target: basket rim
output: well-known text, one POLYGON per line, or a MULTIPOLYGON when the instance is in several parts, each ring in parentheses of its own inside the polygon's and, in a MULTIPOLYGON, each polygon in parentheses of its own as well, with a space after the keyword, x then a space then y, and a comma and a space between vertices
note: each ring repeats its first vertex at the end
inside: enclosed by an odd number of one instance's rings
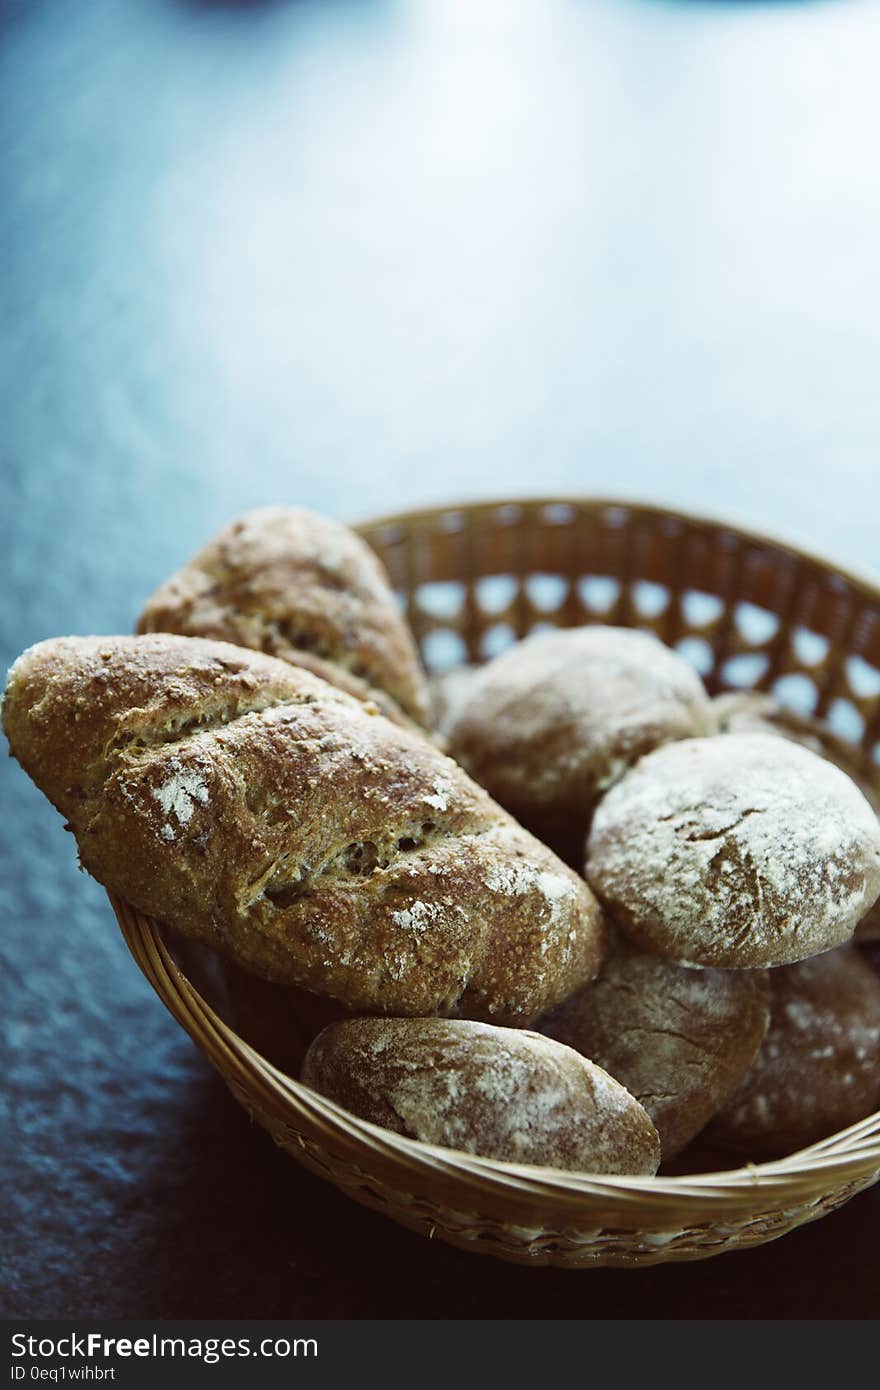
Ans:
POLYGON ((824 1193, 832 1182, 852 1181, 880 1169, 880 1110, 849 1127, 789 1156, 760 1164, 747 1163, 736 1169, 699 1174, 646 1176, 584 1173, 494 1160, 399 1135, 360 1118, 277 1068, 223 1021, 179 965, 161 935, 161 924, 108 891, 108 895, 129 950, 161 1000, 216 1068, 228 1079, 223 1053, 230 1054, 252 1083, 268 1088, 274 1100, 316 1126, 363 1146, 365 1168, 369 1154, 387 1154, 419 1169, 471 1181, 509 1197, 514 1195, 533 1201, 570 1207, 588 1198, 623 1201, 645 1198, 680 1206, 681 1199, 740 1207, 744 1197, 761 1189, 774 1191, 777 1203, 824 1193))
POLYGON ((732 533, 752 544, 771 548, 826 571, 880 603, 880 568, 876 573, 845 567, 831 554, 815 548, 796 538, 759 530, 718 514, 698 512, 626 494, 576 493, 547 495, 536 493, 510 497, 480 498, 380 514, 349 523, 362 538, 380 529, 415 520, 427 521, 453 512, 490 513, 504 507, 520 507, 535 510, 556 506, 582 508, 588 511, 624 510, 659 519, 676 520, 712 531, 732 533))
MULTIPOLYGON (((722 1172, 645 1176, 583 1173, 493 1160, 409 1138, 364 1121, 280 1070, 223 1021, 179 966, 161 935, 161 925, 108 890, 108 897, 131 955, 167 1008, 228 1083, 231 1070, 265 1093, 289 1115, 363 1150, 358 1162, 368 1173, 370 1156, 386 1156, 428 1176, 447 1175, 500 1197, 517 1197, 552 1208, 571 1221, 591 1198, 614 1205, 622 1221, 628 1208, 635 1216, 641 1198, 680 1210, 683 1202, 695 1204, 695 1221, 743 1211, 746 1200, 762 1191, 777 1211, 790 1203, 822 1198, 835 1185, 875 1176, 880 1170, 880 1111, 793 1154, 761 1164, 748 1163, 722 1172)), ((655 520, 678 521, 711 534, 727 532, 754 546, 773 549, 832 576, 880 605, 880 578, 842 566, 835 558, 786 538, 762 532, 728 517, 713 516, 623 494, 537 494, 473 499, 385 513, 350 523, 365 540, 384 528, 430 522, 452 512, 481 516, 507 506, 532 512, 556 506, 599 512, 617 509, 655 520)))

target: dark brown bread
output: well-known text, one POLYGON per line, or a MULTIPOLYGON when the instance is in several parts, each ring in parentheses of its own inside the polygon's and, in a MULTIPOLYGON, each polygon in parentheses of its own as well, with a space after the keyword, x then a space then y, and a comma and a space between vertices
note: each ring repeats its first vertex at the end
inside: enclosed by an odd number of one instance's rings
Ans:
POLYGON ((581 864, 585 836, 598 798, 645 752, 667 741, 705 732, 709 727, 710 703, 697 674, 681 657, 646 632, 597 625, 528 638, 477 672, 447 717, 450 753, 517 819, 572 862, 581 864))
POLYGON ((224 529, 151 596, 139 619, 138 632, 166 632, 221 640, 273 655, 309 670, 356 696, 373 699, 386 716, 398 720, 400 710, 422 726, 429 722, 429 697, 415 645, 397 606, 386 573, 370 548, 345 525, 302 509, 273 507, 248 512, 224 529))
POLYGON ((880 1107, 880 982, 855 948, 846 947, 770 972, 771 1016, 769 1031, 755 1064, 727 1106, 707 1128, 704 1139, 711 1144, 754 1159, 778 1157, 808 1146, 870 1115, 880 1107))
POLYGON ((787 964, 844 943, 880 892, 880 822, 860 791, 840 769, 808 750, 776 735, 742 733, 679 741, 646 755, 606 796, 595 813, 587 848, 587 871, 590 882, 626 934, 644 949, 685 964, 751 968, 787 964))
POLYGON ((659 1132, 664 1162, 676 1156, 730 1098, 755 1061, 769 1021, 769 986, 766 971, 691 970, 632 949, 618 940, 599 977, 539 1021, 538 1030, 577 1050, 610 1073, 642 1103, 659 1132))
POLYGON ((371 708, 298 667, 226 644, 157 633, 139 637, 56 639, 29 649, 10 671, 3 709, 4 726, 14 755, 72 825, 84 867, 132 904, 235 959, 262 977, 331 997, 359 1012, 458 1013, 525 1023, 593 976, 601 961, 605 928, 588 886, 498 808, 456 765, 416 732, 393 725, 371 708))
POLYGON ((464 1021, 433 1019, 361 1019, 332 1024, 317 1037, 307 1054, 302 1073, 303 1082, 366 1120, 422 1141, 504 1161, 602 1173, 654 1174, 659 1162, 659 1139, 647 1114, 634 1098, 606 1073, 571 1049, 538 1034, 464 1021))
POLYGON ((307 1049, 319 1032, 330 1023, 350 1016, 350 1011, 336 1001, 289 985, 281 985, 261 979, 228 959, 216 956, 221 974, 226 1015, 235 1032, 277 1067, 293 1077, 298 1076, 307 1049))

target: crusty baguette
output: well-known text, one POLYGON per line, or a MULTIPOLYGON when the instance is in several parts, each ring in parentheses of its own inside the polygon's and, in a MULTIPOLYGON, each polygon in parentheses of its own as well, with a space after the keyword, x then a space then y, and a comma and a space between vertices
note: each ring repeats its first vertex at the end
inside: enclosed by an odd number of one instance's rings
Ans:
POLYGON ((597 973, 605 935, 599 906, 585 883, 505 814, 460 768, 417 733, 398 727, 361 702, 296 666, 222 643, 160 634, 135 637, 55 639, 30 648, 10 670, 2 717, 13 754, 72 825, 85 869, 135 906, 227 954, 266 979, 297 985, 364 1012, 410 1014, 454 1013, 515 1023, 527 1022, 597 973))
POLYGON ((222 640, 275 656, 305 668, 361 698, 372 698, 386 716, 399 722, 401 711, 421 726, 429 722, 430 699, 414 642, 397 606, 388 578, 375 553, 353 532, 341 523, 300 508, 269 507, 248 512, 225 528, 152 595, 139 618, 138 632, 166 632, 222 640))
POLYGON ((605 1071, 570 1048, 536 1033, 463 1020, 370 1018, 339 1021, 325 1028, 311 1044, 302 1069, 303 1082, 368 1121, 423 1141, 497 1160, 600 1173, 654 1174, 660 1161, 660 1141, 651 1119, 637 1100, 605 1071))

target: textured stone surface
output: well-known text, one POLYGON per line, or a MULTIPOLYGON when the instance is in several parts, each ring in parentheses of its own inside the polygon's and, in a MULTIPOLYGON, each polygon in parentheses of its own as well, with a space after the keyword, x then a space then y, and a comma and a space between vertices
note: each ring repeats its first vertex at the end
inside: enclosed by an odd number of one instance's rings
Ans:
MULTIPOLYGON (((152 588, 236 511, 269 502, 302 503, 345 517, 455 496, 535 490, 633 491, 803 536, 851 564, 874 564, 878 507, 876 349, 880 222, 875 180, 863 176, 880 105, 874 61, 880 13, 868 4, 662 4, 641 0, 479 6, 363 0, 8 0, 0 12, 0 397, 3 406, 0 655, 6 664, 27 644, 55 633, 127 630, 152 588)), ((126 953, 101 890, 75 872, 73 840, 16 767, 0 763, 2 1020, 8 1058, 1 1203, 14 1217, 4 1270, 5 1311, 32 1316, 873 1316, 880 1190, 775 1245, 701 1266, 576 1274, 492 1265, 401 1231, 300 1170, 247 1120, 152 994, 126 953)))

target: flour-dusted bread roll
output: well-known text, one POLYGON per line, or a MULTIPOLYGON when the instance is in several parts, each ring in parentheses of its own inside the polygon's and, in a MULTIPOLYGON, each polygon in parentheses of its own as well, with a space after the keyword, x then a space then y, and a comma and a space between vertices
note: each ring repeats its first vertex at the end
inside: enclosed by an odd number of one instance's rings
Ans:
POLYGON ((373 699, 387 717, 398 718, 400 710, 421 725, 428 723, 429 705, 426 683, 412 638, 399 611, 385 571, 370 547, 345 525, 303 509, 274 507, 251 511, 229 525, 151 596, 137 624, 140 632, 166 632, 222 640, 270 654, 307 669, 355 695, 373 699))
POLYGON ((847 947, 771 972, 771 1017, 769 1030, 754 1066, 726 1108, 711 1124, 704 1135, 709 1143, 755 1159, 778 1157, 808 1146, 868 1116, 880 1107, 880 982, 855 948, 847 947))
POLYGON ((363 1019, 332 1024, 317 1037, 306 1055, 301 1081, 362 1118, 412 1138, 497 1160, 600 1173, 654 1174, 659 1162, 659 1140, 648 1115, 623 1086, 574 1051, 539 1034, 466 1021, 434 1019, 363 1019))
POLYGON ((2 717, 12 752, 72 825, 84 868, 134 905, 226 954, 263 977, 329 996, 358 1011, 421 1014, 455 1012, 525 1023, 596 973, 605 939, 600 910, 585 883, 510 819, 454 764, 418 733, 392 724, 359 701, 298 667, 227 644, 156 633, 138 637, 56 639, 34 646, 16 662, 9 676, 2 717))
POLYGON ((628 936, 645 949, 679 962, 726 967, 765 967, 799 960, 845 942, 880 892, 880 823, 861 792, 840 769, 799 745, 769 734, 729 734, 671 744, 646 756, 605 797, 595 814, 587 848, 587 877, 628 936))
POLYGON ((697 673, 680 657, 647 632, 592 626, 532 637, 508 650, 480 671, 451 718, 448 730, 450 751, 483 786, 522 823, 579 863, 584 839, 596 801, 642 754, 662 743, 707 731, 711 706, 697 673))
POLYGON ((730 1098, 755 1061, 769 1021, 769 986, 766 972, 685 968, 630 948, 620 941, 606 962, 597 981, 585 987, 538 1022, 540 1031, 577 1050, 614 1076, 641 1102, 659 1132, 664 1161, 676 1156, 730 1098))
MULTIPOLYGON (((772 696, 754 692, 731 692, 715 698, 712 703, 719 733, 760 732, 774 733, 802 744, 839 766, 858 786, 876 813, 880 815, 880 796, 876 785, 865 776, 856 764, 852 750, 815 718, 799 715, 783 706, 772 696)), ((856 927, 855 936, 858 940, 880 940, 880 902, 869 910, 856 927)))

